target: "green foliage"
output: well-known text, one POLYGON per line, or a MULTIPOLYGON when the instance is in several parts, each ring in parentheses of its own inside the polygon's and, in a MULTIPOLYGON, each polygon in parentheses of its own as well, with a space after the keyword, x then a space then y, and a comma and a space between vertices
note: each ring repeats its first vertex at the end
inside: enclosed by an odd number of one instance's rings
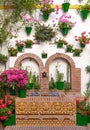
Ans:
POLYGON ((36 78, 35 74, 31 73, 33 72, 31 70, 28 74, 28 83, 32 83, 36 82, 36 78))
POLYGON ((55 43, 58 44, 59 43, 63 43, 65 46, 67 44, 67 40, 66 42, 65 40, 60 38, 61 39, 55 39, 55 43))
POLYGON ((87 112, 88 108, 86 100, 84 100, 80 101, 77 105, 77 113, 79 113, 83 115, 87 115, 87 112))
POLYGON ((90 4, 87 3, 83 5, 79 5, 77 9, 78 12, 82 10, 86 10, 90 11, 90 4))
POLYGON ((49 85, 50 89, 55 89, 56 85, 56 83, 53 77, 51 75, 51 81, 50 79, 49 85))
POLYGON ((2 54, 0 54, 0 62, 5 64, 7 62, 8 58, 8 57, 2 54))
POLYGON ((47 26, 43 24, 44 25, 38 24, 35 29, 35 40, 42 41, 50 41, 55 35, 55 31, 53 31, 53 27, 52 29, 49 25, 47 26))
POLYGON ((31 45, 35 43, 31 40, 29 39, 27 39, 26 41, 25 39, 25 44, 31 44, 31 45))
POLYGON ((39 90, 40 88, 39 80, 39 76, 37 75, 38 76, 34 75, 33 76, 34 89, 36 90, 39 90))
POLYGON ((36 6, 39 2, 39 0, 8 0, 8 3, 7 0, 4 0, 3 5, 6 5, 10 4, 14 6, 14 9, 12 11, 10 20, 12 23, 19 22, 17 21, 21 20, 21 13, 29 13, 31 15, 36 8, 36 6))
POLYGON ((1 108, 0 111, 0 116, 8 116, 8 112, 10 111, 8 107, 4 108, 1 108))
POLYGON ((76 54, 74 55, 80 54, 83 50, 80 48, 77 48, 73 49, 73 52, 76 54))
POLYGON ((10 17, 9 16, 6 18, 5 19, 2 23, 2 26, 0 28, 0 44, 3 44, 1 43, 6 42, 7 38, 12 38, 12 34, 10 30, 8 28, 10 20, 10 17))
POLYGON ((90 68, 89 64, 86 68, 86 72, 89 73, 90 73, 90 68))
POLYGON ((87 87, 85 93, 84 93, 87 98, 89 99, 90 95, 90 80, 87 84, 87 87))
POLYGON ((13 47, 9 47, 11 48, 8 48, 9 55, 12 56, 16 56, 18 52, 18 50, 13 47))
POLYGON ((48 3, 47 3, 43 4, 43 6, 41 8, 41 12, 44 14, 49 14, 55 11, 55 9, 51 7, 52 6, 48 3), (46 11, 45 9, 46 7, 46 11))
POLYGON ((66 94, 70 89, 70 83, 65 81, 64 80, 64 85, 63 89, 66 94))
POLYGON ((4 99, 5 95, 5 91, 0 85, 0 99, 4 99))
POLYGON ((74 23, 70 22, 67 23, 63 22, 59 23, 61 22, 58 23, 60 29, 66 28, 71 29, 72 29, 72 24, 74 23))
POLYGON ((58 68, 56 66, 56 81, 60 81, 59 82, 63 80, 64 76, 64 74, 59 72, 58 68))

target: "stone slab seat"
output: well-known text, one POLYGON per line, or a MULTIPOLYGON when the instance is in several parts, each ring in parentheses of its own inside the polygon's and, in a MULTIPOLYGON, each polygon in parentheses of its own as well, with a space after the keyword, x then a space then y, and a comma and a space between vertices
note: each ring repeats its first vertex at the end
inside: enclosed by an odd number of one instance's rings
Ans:
POLYGON ((61 127, 55 126, 56 127, 50 126, 51 127, 47 126, 28 126, 30 127, 22 126, 8 126, 4 129, 7 130, 89 130, 88 127, 77 126, 71 127, 65 127, 67 126, 63 127, 65 126, 61 127))

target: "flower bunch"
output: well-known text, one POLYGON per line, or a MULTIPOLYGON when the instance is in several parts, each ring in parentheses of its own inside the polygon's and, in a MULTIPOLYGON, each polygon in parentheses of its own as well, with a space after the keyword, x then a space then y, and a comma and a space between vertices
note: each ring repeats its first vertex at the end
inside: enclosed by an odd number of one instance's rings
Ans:
MULTIPOLYGON (((85 31, 81 33, 81 36, 75 36, 75 40, 80 42, 82 44, 89 44, 90 42, 90 38, 86 33, 85 31)), ((90 31, 88 34, 90 35, 90 31)))
POLYGON ((43 14, 49 14, 55 11, 55 9, 50 5, 53 4, 53 0, 44 0, 40 3, 42 4, 41 11, 43 14))
POLYGON ((30 27, 37 23, 38 21, 38 19, 36 18, 30 17, 27 13, 26 15, 22 15, 23 23, 25 26, 30 27))
POLYGON ((88 114, 87 109, 87 98, 85 96, 84 100, 79 101, 81 100, 76 100, 77 112, 78 113, 83 115, 87 115, 88 114))
POLYGON ((15 108, 15 102, 12 98, 11 99, 9 95, 6 95, 4 100, 2 99, 0 99, 0 121, 4 121, 5 120, 14 112, 15 108))
POLYGON ((73 28, 71 27, 74 27, 76 22, 71 22, 70 18, 71 20, 71 16, 70 15, 68 16, 64 14, 59 18, 58 24, 60 29, 66 28, 71 29, 73 28))
POLYGON ((21 46, 25 46, 25 42, 20 40, 18 40, 20 41, 16 40, 16 46, 20 47, 21 46))
POLYGON ((15 89, 16 87, 20 87, 21 88, 26 87, 28 80, 28 74, 26 70, 19 70, 15 69, 13 70, 5 70, 1 75, 4 77, 6 77, 6 81, 4 82, 7 82, 10 87, 10 88, 15 89))

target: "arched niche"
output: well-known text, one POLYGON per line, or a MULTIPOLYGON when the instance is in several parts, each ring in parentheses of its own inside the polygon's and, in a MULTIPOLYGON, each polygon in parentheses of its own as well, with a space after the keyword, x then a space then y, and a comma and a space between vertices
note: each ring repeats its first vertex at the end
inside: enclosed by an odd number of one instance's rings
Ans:
POLYGON ((48 58, 46 62, 45 66, 47 73, 48 79, 47 83, 49 86, 49 67, 52 62, 56 59, 62 59, 66 61, 70 66, 70 78, 71 90, 75 92, 80 92, 81 90, 81 69, 80 68, 76 68, 75 65, 75 64, 72 58, 69 56, 65 54, 61 53, 57 53, 53 55, 48 58))
POLYGON ((39 70, 39 75, 40 83, 40 87, 44 86, 43 85, 43 81, 42 74, 44 70, 44 66, 42 61, 37 55, 30 53, 26 53, 24 54, 23 54, 17 58, 16 62, 15 60, 14 68, 19 69, 20 69, 20 68, 22 61, 24 61, 26 59, 33 60, 38 64, 39 70))

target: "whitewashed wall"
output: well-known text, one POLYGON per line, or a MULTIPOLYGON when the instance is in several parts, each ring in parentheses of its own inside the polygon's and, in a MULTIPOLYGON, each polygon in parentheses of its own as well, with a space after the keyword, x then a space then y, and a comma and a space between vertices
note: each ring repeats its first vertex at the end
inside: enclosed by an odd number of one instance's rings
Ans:
MULTIPOLYGON (((52 39, 52 41, 43 43, 41 43, 38 45, 34 44, 32 48, 30 49, 25 49, 23 52, 23 53, 18 53, 17 57, 9 58, 9 62, 7 64, 7 70, 9 67, 13 67, 16 59, 21 55, 24 53, 28 53, 33 53, 37 55, 41 58, 41 54, 43 51, 44 50, 48 55, 48 57, 47 58, 54 54, 59 52, 61 53, 65 53, 67 55, 69 55, 74 61, 77 68, 81 68, 81 92, 83 93, 85 91, 87 82, 88 82, 89 78, 89 74, 86 74, 85 67, 88 65, 90 65, 90 45, 87 45, 84 49, 83 54, 82 52, 81 57, 73 57, 72 53, 66 53, 64 48, 62 49, 57 49, 56 45, 50 45, 49 43, 54 41, 52 39)), ((85 21, 82 21, 80 14, 75 10, 77 9, 69 9, 69 12, 67 14, 72 16, 73 17, 73 21, 76 21, 76 23, 75 27, 71 30, 70 31, 67 36, 63 37, 63 36, 59 31, 57 37, 61 37, 68 41, 69 43, 74 45, 74 47, 79 47, 79 43, 75 41, 74 37, 75 35, 79 36, 83 31, 90 32, 90 13, 88 17, 85 21)), ((17 38, 19 40, 31 39, 34 40, 34 36, 33 38, 34 32, 34 27, 30 36, 27 36, 24 29, 24 26, 18 31, 17 38)), ((52 27, 52 20, 55 20, 55 18, 60 17, 63 13, 62 9, 60 9, 59 12, 59 14, 57 15, 54 13, 51 14, 48 21, 46 22, 45 23, 46 25, 51 24, 52 27)), ((56 66, 56 62, 53 62, 50 66, 50 74, 54 75, 55 71, 56 70, 52 68, 56 66)), ((42 17, 39 10, 37 10, 34 15, 39 18, 40 22, 42 22, 43 24, 42 20, 42 17)), ((39 73, 39 69, 37 64, 33 62, 32 65, 37 73, 39 73)), ((1 50, 2 53, 8 55, 7 51, 7 47, 5 46, 3 46, 3 48, 1 50)), ((54 0, 54 4, 62 4, 63 2, 63 0, 54 0)), ((79 4, 78 0, 71 0, 70 3, 74 5, 79 4)), ((9 44, 14 45, 16 39, 13 38, 13 39, 9 41, 9 44)), ((23 65, 24 68, 30 64, 26 64, 27 62, 22 61, 24 62, 23 65)), ((65 64, 67 63, 63 62, 60 61, 60 65, 62 63, 63 66, 67 65, 65 64)), ((45 64, 47 59, 42 59, 42 60, 45 66, 45 64)), ((64 72, 65 73, 66 73, 66 69, 63 68, 64 72)), ((87 2, 84 0, 83 4, 84 3, 87 2)), ((0 67, 2 68, 1 65, 0 67)), ((18 25, 19 27, 19 24, 18 25)), ((66 77, 65 78, 66 80, 66 77)))

